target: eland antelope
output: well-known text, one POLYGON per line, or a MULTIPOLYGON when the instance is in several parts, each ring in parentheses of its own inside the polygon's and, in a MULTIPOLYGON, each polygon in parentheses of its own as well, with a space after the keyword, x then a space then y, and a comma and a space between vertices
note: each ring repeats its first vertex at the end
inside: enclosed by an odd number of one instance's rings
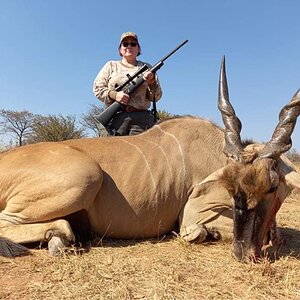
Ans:
POLYGON ((224 58, 220 70, 218 105, 222 115, 225 129, 203 119, 194 117, 180 117, 162 121, 141 135, 100 138, 85 138, 60 142, 47 142, 28 145, 0 153, 0 254, 14 256, 24 249, 20 244, 47 240, 50 253, 57 254, 61 248, 70 245, 75 239, 74 230, 88 223, 91 231, 98 235, 114 238, 135 239, 155 237, 178 229, 180 236, 186 241, 200 243, 209 239, 232 238, 232 255, 240 261, 258 256, 263 246, 270 238, 270 231, 275 222, 276 214, 282 203, 293 188, 300 187, 300 177, 284 154, 291 146, 291 137, 300 109, 300 90, 295 94, 290 102, 281 110, 278 124, 270 141, 265 144, 243 144, 240 137, 241 123, 229 101, 224 58), (77 218, 68 218, 75 213, 77 218))

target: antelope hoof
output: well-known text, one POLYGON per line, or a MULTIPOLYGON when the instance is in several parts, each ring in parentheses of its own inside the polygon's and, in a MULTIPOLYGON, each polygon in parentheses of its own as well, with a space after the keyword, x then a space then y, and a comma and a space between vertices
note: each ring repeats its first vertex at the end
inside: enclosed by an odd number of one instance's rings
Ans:
POLYGON ((219 241, 221 238, 222 237, 219 231, 216 229, 212 227, 208 228, 207 227, 208 235, 207 240, 210 241, 219 241))
POLYGON ((57 256, 63 253, 65 249, 69 246, 70 246, 70 243, 67 239, 67 238, 61 235, 55 234, 53 231, 49 230, 46 234, 46 239, 48 242, 48 250, 50 255, 53 256, 57 256))

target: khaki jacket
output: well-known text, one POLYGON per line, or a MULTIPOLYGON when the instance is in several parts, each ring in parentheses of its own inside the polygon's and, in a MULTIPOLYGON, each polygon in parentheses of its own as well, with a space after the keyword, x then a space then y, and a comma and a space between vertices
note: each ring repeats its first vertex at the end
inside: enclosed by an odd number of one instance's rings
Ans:
MULTIPOLYGON (((127 74, 132 75, 142 66, 146 63, 139 61, 138 62, 137 66, 128 66, 124 65, 121 61, 110 61, 105 64, 96 77, 94 81, 93 90, 94 95, 108 106, 115 101, 115 90, 116 84, 120 85, 124 83, 128 79, 127 74)), ((154 87, 150 89, 147 83, 144 83, 130 95, 130 99, 128 104, 138 109, 148 109, 150 106, 154 95, 157 102, 162 96, 162 91, 157 75, 156 76, 156 83, 154 87)), ((148 63, 149 67, 151 67, 148 63)))

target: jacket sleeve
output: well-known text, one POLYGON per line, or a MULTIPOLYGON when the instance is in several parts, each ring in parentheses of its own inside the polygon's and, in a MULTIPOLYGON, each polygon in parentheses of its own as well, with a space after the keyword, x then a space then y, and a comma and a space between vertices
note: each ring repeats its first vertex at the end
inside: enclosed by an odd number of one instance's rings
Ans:
POLYGON ((112 69, 112 65, 110 61, 108 61, 99 72, 94 81, 93 86, 93 92, 96 97, 101 101, 108 105, 112 104, 114 101, 116 92, 114 91, 109 90, 108 85, 110 76, 112 69))

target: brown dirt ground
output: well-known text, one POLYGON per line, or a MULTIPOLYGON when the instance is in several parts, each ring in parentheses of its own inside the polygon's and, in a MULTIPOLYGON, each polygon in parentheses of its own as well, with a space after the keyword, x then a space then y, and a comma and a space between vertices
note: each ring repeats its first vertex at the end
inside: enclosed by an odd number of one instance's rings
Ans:
POLYGON ((77 250, 72 253, 66 253, 59 257, 50 257, 45 249, 34 249, 30 256, 11 259, 0 257, 0 299, 140 299, 290 299, 300 299, 300 207, 300 192, 292 195, 284 204, 279 212, 278 223, 282 234, 286 241, 285 245, 275 251, 276 261, 271 261, 265 258, 259 263, 242 264, 235 261, 230 255, 230 243, 223 242, 200 245, 191 245, 184 242, 178 237, 170 236, 164 237, 159 240, 148 240, 137 243, 132 241, 97 241, 98 247, 93 247, 86 253, 81 253, 77 250))

